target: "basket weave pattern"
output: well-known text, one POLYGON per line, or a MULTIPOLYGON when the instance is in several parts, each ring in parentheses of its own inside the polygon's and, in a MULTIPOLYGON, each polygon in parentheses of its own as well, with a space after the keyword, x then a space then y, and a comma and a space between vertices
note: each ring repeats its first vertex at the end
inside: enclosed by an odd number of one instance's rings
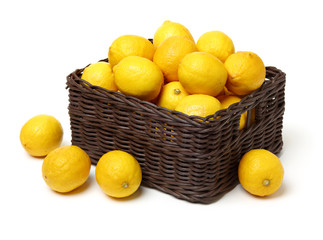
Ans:
POLYGON ((72 136, 72 144, 80 147, 88 153, 94 165, 104 153, 116 149, 125 151, 133 155, 141 165, 143 176, 142 184, 169 194, 173 196, 190 202, 203 203, 210 203, 236 186, 238 182, 237 171, 239 161, 243 154, 252 149, 263 148, 278 154, 282 148, 282 137, 283 117, 285 105, 284 93, 285 85, 285 73, 274 67, 267 67, 266 80, 262 87, 244 98, 238 103, 232 105, 227 109, 218 111, 215 115, 206 118, 190 116, 163 108, 147 102, 90 84, 80 78, 83 69, 78 69, 67 76, 67 86, 69 90, 69 111, 72 136), (250 117, 251 109, 255 109, 255 122, 245 129, 239 131, 240 114, 247 112, 250 117))

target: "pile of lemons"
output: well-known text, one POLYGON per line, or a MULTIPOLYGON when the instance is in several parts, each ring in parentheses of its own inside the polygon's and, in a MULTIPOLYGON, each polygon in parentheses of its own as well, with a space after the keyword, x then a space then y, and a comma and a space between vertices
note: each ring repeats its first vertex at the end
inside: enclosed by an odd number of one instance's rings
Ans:
MULTIPOLYGON (((123 35, 114 40, 109 48, 108 55, 109 62, 100 62, 94 63, 85 68, 81 78, 92 84, 114 91, 118 91, 124 94, 155 103, 159 106, 182 112, 188 115, 194 115, 205 117, 213 114, 218 110, 226 108, 232 104, 240 101, 242 97, 259 88, 264 83, 266 71, 264 63, 258 55, 249 51, 241 51, 235 52, 233 41, 224 33, 220 31, 212 31, 202 34, 196 42, 188 29, 180 23, 165 21, 156 31, 152 41, 138 35, 123 35)), ((245 126, 246 115, 242 115, 240 130, 245 126)))
MULTIPOLYGON (((203 34, 196 43, 188 29, 181 24, 169 21, 165 21, 156 31, 152 42, 142 36, 130 35, 124 35, 114 40, 109 49, 108 55, 109 63, 103 61, 91 64, 84 69, 81 78, 93 85, 151 102, 168 109, 182 112, 188 115, 193 115, 205 117, 240 101, 242 97, 259 88, 264 83, 266 71, 263 61, 257 54, 247 51, 241 51, 235 52, 233 41, 224 33, 219 31, 211 31, 203 34)), ((84 184, 89 177, 91 166, 91 162, 87 153, 76 145, 60 146, 63 138, 63 130, 60 122, 50 115, 38 115, 27 121, 21 129, 20 140, 23 147, 31 155, 37 157, 44 157, 42 168, 43 179, 49 187, 58 192, 69 192, 84 184)), ((96 180, 103 192, 112 197, 120 198, 128 196, 136 192, 141 183, 142 177, 141 167, 137 160, 128 153, 118 150, 114 150, 103 155, 98 162, 95 170, 96 180)), ((277 191, 282 183, 284 172, 283 166, 277 156, 265 149, 254 149, 244 155, 239 164, 238 174, 241 185, 249 192, 258 196, 267 196, 277 191)), ((240 129, 244 128, 246 120, 245 113, 240 117, 240 129)))
MULTIPOLYGON (((20 141, 25 150, 33 157, 44 158, 42 166, 42 176, 47 185, 56 192, 65 193, 73 191, 85 183, 89 176, 91 168, 91 160, 87 153, 78 146, 72 145, 60 146, 63 138, 63 130, 60 122, 52 116, 43 114, 32 117, 23 126, 20 133, 20 141)), ((118 150, 113 150, 103 155, 98 162, 95 171, 96 180, 103 192, 112 197, 117 198, 127 197, 137 191, 141 183, 142 177, 141 167, 136 159, 128 153, 118 150)))

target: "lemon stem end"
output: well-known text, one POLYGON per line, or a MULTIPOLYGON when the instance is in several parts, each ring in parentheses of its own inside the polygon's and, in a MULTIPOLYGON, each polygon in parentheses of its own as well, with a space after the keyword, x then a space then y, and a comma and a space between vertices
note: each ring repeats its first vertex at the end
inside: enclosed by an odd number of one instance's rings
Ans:
POLYGON ((181 90, 179 89, 174 89, 174 93, 175 95, 179 95, 181 92, 181 90))
POLYGON ((128 187, 128 183, 126 182, 125 181, 122 185, 123 188, 127 188, 128 187))
POLYGON ((262 184, 265 186, 269 186, 270 184, 270 180, 266 179, 262 181, 264 182, 262 184))

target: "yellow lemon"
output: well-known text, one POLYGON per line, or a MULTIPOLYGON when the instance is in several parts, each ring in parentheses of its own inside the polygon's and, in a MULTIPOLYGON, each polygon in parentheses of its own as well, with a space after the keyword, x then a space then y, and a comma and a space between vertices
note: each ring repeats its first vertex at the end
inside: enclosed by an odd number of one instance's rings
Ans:
POLYGON ((221 103, 214 97, 208 95, 200 94, 193 94, 185 97, 181 100, 179 102, 175 109, 177 111, 184 113, 188 115, 193 115, 197 116, 204 117, 211 115, 212 115, 221 109, 221 103))
POLYGON ((136 159, 131 155, 123 151, 118 150, 114 150, 107 153, 102 156, 99 160, 96 167, 95 173, 97 182, 104 193, 112 197, 121 198, 129 196, 135 192, 139 187, 141 183, 142 177, 141 167, 136 159))
POLYGON ((115 82, 118 88, 123 94, 136 97, 142 100, 149 101, 155 99, 159 95, 164 79, 163 75, 161 71, 157 65, 151 61, 145 58, 136 56, 129 56, 120 61, 118 65, 114 67, 115 77, 115 82))
POLYGON ((235 94, 229 91, 226 86, 224 86, 223 91, 223 95, 230 95, 235 96, 235 94))
POLYGON ((123 35, 113 41, 113 42, 109 48, 108 56, 110 64, 113 67, 119 63, 122 59, 128 56, 138 56, 146 58, 152 61, 155 49, 153 44, 147 39, 143 37, 135 35, 123 35))
POLYGON ((26 122, 23 126, 20 133, 20 140, 22 145, 27 152, 31 155, 37 157, 41 157, 46 156, 49 152, 58 147, 59 147, 62 141, 63 134, 63 130, 61 124, 57 119, 52 116, 48 115, 37 115, 26 122))
POLYGON ((111 68, 110 64, 106 62, 98 62, 93 64, 92 64, 85 68, 82 74, 81 79, 82 79, 88 82, 93 85, 99 86, 109 90, 115 91, 117 90, 117 86, 115 84, 114 79, 114 75, 111 68))
POLYGON ((221 92, 216 96, 218 97, 224 95, 228 95, 231 96, 229 95, 235 96, 237 95, 229 91, 226 87, 225 85, 221 92))
MULTIPOLYGON (((217 98, 220 102, 222 106, 222 109, 226 109, 227 108, 231 105, 233 104, 241 101, 241 98, 237 96, 221 95, 223 96, 218 96, 217 98)), ((240 120, 239 130, 243 129, 246 125, 247 119, 247 112, 246 112, 241 115, 240 120)))
POLYGON ((168 38, 161 43, 157 48, 154 55, 153 60, 159 67, 162 71, 165 77, 168 82, 173 81, 178 81, 178 66, 183 57, 189 53, 197 51, 196 47, 194 42, 182 36, 174 36, 168 38))
POLYGON ((223 89, 225 85, 227 78, 227 73, 223 63, 219 59, 212 55, 208 53, 200 52, 193 52, 185 56, 180 63, 178 69, 178 77, 180 82, 189 94, 206 94, 212 96, 217 96, 223 89))
POLYGON ((85 183, 88 178, 90 171, 91 166, 91 162, 89 157, 86 152, 76 146, 73 145, 69 146, 63 146, 56 149, 50 152, 46 157, 43 162, 42 168, 42 172, 43 178, 49 187, 55 191, 64 193, 69 192, 75 189, 85 183))
POLYGON ((171 110, 174 110, 177 105, 182 98, 188 95, 189 95, 183 87, 180 82, 176 81, 175 82, 171 82, 166 84, 162 89, 158 99, 157 104, 159 106, 164 107, 171 110))
POLYGON ((220 31, 209 31, 211 32, 207 32, 200 36, 198 40, 196 45, 198 50, 202 52, 207 52, 213 55, 219 59, 223 62, 232 54, 235 52, 234 44, 233 43, 231 39, 224 33, 220 31))
MULTIPOLYGON (((158 99, 160 94, 160 92, 159 95, 156 95, 158 96, 153 99, 148 101, 155 104, 157 104, 158 99)), ((165 83, 164 82, 163 80, 160 90, 161 93, 162 88, 163 88, 165 83)))
POLYGON ((226 86, 229 91, 234 93, 237 95, 246 95, 261 87, 265 79, 266 71, 265 66, 261 58, 256 54, 252 52, 244 51, 240 51, 233 54, 228 57, 224 64, 226 69, 228 73, 228 80, 226 86))
POLYGON ((154 46, 157 47, 166 39, 169 37, 174 36, 184 36, 194 42, 194 40, 191 34, 187 28, 181 24, 167 20, 163 22, 163 23, 156 31, 154 35, 153 42, 154 46))
POLYGON ((280 187, 282 183, 284 174, 284 170, 281 162, 278 157, 269 151, 264 149, 255 149, 246 153, 242 158, 239 164, 238 173, 239 180, 243 188, 253 195, 260 196, 265 196, 270 195, 277 191, 280 187))

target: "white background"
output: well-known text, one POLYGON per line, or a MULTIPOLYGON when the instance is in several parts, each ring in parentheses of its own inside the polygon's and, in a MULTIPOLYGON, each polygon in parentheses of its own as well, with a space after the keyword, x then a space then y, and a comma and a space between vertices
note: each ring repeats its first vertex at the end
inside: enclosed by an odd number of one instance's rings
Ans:
POLYGON ((1 156, 0 239, 7 239, 234 239, 291 239, 295 237, 310 239, 322 239, 322 171, 323 167, 322 148, 322 122, 321 118, 322 102, 322 42, 322 15, 319 1, 183 1, 66 1, 29 1, 2 1, 0 5, 1 36, 0 40, 1 78, 0 97, 1 109, 0 140, 1 156), (119 201, 106 196, 96 184, 93 165, 87 184, 69 194, 57 194, 43 182, 41 171, 42 159, 30 157, 20 145, 19 135, 22 125, 31 117, 42 113, 53 115, 61 122, 64 129, 64 145, 70 144, 67 89, 65 89, 66 75, 78 68, 107 57, 109 46, 114 39, 124 34, 134 34, 150 38, 165 19, 180 22, 189 29, 196 40, 206 31, 220 30, 226 33, 233 39, 236 49, 256 52, 268 66, 273 65, 287 73, 286 97, 286 108, 283 133, 284 149, 280 155, 285 171, 283 186, 273 195, 266 198, 257 198, 244 191, 240 185, 212 204, 206 205, 188 203, 158 191, 141 187, 133 197, 119 201))

